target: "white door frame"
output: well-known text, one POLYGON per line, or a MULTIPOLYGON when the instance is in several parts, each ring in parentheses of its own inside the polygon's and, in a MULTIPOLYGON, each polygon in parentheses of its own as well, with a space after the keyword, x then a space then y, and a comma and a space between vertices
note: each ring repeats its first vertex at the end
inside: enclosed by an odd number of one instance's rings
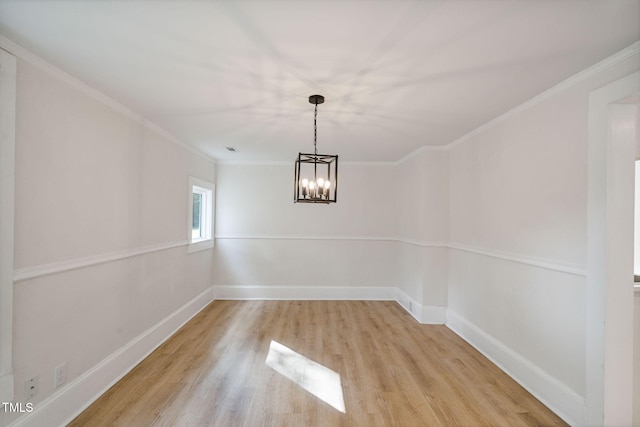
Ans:
POLYGON ((585 421, 587 425, 632 425, 633 318, 633 224, 634 176, 636 117, 631 118, 631 110, 635 111, 635 105, 621 105, 615 104, 640 92, 640 75, 639 71, 592 92, 589 97, 588 162, 588 225, 586 314, 585 421))
POLYGON ((0 398, 3 403, 13 400, 12 338, 13 300, 14 237, 14 204, 15 182, 15 133, 16 87, 16 58, 0 48, 0 398))

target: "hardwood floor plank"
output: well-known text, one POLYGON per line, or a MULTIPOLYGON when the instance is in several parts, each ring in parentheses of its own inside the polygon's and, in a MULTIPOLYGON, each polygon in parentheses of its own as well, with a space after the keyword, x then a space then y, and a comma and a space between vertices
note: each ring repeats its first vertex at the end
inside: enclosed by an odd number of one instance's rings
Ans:
POLYGON ((566 425, 565 423, 478 352, 445 326, 419 324, 395 302, 363 301, 214 301, 74 420, 70 426, 300 426, 497 426, 566 425), (311 381, 315 386, 324 383, 315 362, 339 374, 345 410, 344 414, 297 384, 311 381), (296 353, 279 356, 278 363, 293 367, 293 381, 265 364, 273 340, 296 353))

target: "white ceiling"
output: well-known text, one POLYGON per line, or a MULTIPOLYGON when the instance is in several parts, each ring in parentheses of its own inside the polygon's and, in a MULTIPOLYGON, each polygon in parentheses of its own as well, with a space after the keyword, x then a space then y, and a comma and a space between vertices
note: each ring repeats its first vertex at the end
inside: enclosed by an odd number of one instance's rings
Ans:
POLYGON ((550 87, 640 39, 640 0, 432 1, 97 1, 0 1, 0 33, 152 121, 186 143, 217 159, 247 161, 292 161, 299 152, 313 151, 313 105, 308 103, 308 95, 319 93, 327 98, 318 111, 318 148, 321 153, 339 154, 342 161, 396 161, 420 147, 447 144, 550 87), (237 154, 226 151, 227 145, 238 149, 237 154))

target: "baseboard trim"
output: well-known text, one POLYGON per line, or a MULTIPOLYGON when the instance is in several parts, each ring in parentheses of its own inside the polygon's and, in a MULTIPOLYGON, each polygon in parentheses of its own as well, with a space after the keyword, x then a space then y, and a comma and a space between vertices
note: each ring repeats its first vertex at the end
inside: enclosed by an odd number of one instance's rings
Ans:
POLYGON ((391 301, 396 299, 396 287, 311 287, 289 286, 213 286, 213 293, 214 299, 239 300, 384 300, 391 301))
POLYGON ((446 307, 432 306, 425 306, 408 296, 405 292, 398 288, 396 291, 396 302, 402 307, 421 324, 445 324, 446 320, 446 307))
POLYGON ((396 242, 397 238, 382 236, 350 236, 346 235, 342 236, 329 235, 325 236, 317 235, 216 235, 216 240, 320 240, 343 241, 375 241, 396 242))
POLYGON ((584 421, 585 399, 572 390, 452 310, 435 306, 423 306, 397 287, 299 287, 215 286, 204 291, 160 322, 137 337, 36 406, 33 411, 17 419, 10 427, 34 427, 56 425, 66 425, 96 400, 205 307, 215 299, 272 300, 378 300, 395 301, 421 324, 444 324, 479 351, 563 419, 571 425, 581 425, 584 421))
POLYGON ((396 290, 396 296, 395 300, 399 305, 420 323, 422 319, 422 305, 415 300, 408 296, 405 292, 398 288, 396 290))
POLYGON ((0 375, 0 399, 2 399, 2 402, 11 402, 13 399, 13 394, 14 382, 13 371, 0 375))
POLYGON ((35 405, 33 412, 24 415, 11 424, 11 427, 26 426, 33 427, 57 425, 66 425, 103 394, 197 314, 213 300, 212 288, 209 288, 183 306, 112 354, 39 404, 35 405))
POLYGON ((446 326, 470 344, 565 421, 571 425, 583 425, 585 418, 585 399, 531 362, 523 357, 458 314, 448 308, 446 316, 446 326))
POLYGON ((358 300, 381 301, 395 301, 420 323, 425 324, 446 324, 446 307, 424 306, 411 298, 397 287, 308 287, 286 286, 213 286, 213 296, 215 300, 358 300))

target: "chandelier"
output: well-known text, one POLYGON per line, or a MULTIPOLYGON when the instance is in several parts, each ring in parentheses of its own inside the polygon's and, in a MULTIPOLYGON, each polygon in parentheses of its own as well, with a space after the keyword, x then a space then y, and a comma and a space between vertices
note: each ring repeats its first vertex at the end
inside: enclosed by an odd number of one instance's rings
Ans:
POLYGON ((317 118, 318 104, 324 103, 324 97, 321 95, 310 95, 309 102, 315 105, 314 116, 314 154, 299 153, 298 157, 295 162, 295 171, 294 184, 295 188, 294 197, 294 202, 309 203, 321 203, 328 204, 337 202, 338 155, 330 155, 318 154, 317 145, 317 118))

